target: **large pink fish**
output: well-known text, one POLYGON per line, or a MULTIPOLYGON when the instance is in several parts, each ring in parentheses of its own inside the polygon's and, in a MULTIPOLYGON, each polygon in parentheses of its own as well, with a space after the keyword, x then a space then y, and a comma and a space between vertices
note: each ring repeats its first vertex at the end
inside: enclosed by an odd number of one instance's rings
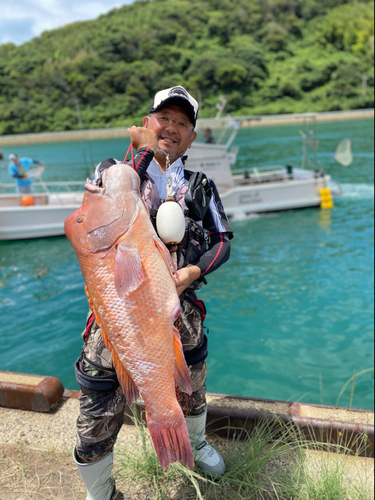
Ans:
POLYGON ((115 165, 103 173, 103 189, 87 184, 82 206, 65 221, 65 231, 77 255, 91 302, 107 348, 111 352, 118 377, 128 403, 131 404, 141 395, 145 404, 147 423, 159 459, 164 471, 171 462, 180 461, 190 469, 194 469, 194 461, 185 419, 176 396, 176 385, 184 392, 191 394, 191 382, 178 330, 174 326, 180 307, 172 272, 173 264, 168 250, 158 237, 150 221, 148 210, 140 196, 140 180, 135 171, 126 165, 115 165))

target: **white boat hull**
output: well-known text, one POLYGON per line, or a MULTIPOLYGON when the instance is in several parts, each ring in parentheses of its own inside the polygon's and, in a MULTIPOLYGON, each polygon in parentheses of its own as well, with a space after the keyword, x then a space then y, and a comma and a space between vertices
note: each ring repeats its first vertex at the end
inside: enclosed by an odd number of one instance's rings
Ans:
POLYGON ((60 236, 64 236, 64 223, 67 217, 73 213, 82 204, 83 193, 78 193, 70 194, 66 193, 62 194, 45 196, 36 196, 36 200, 42 203, 36 206, 24 207, 18 206, 18 197, 15 195, 6 195, 0 197, 0 241, 30 239, 60 236))
POLYGON ((256 185, 237 186, 225 191, 221 191, 220 195, 226 212, 229 217, 246 214, 245 215, 289 210, 313 207, 319 207, 321 203, 320 189, 324 188, 328 183, 330 178, 327 176, 324 178, 301 180, 288 180, 284 182, 271 183, 256 185))
POLYGON ((30 207, 11 210, 0 209, 0 240, 13 240, 39 238, 59 236, 64 235, 64 223, 67 217, 77 209, 77 206, 54 207, 47 210, 36 207, 30 207))
POLYGON ((321 199, 320 190, 328 185, 331 180, 330 176, 315 173, 314 171, 297 168, 293 168, 293 173, 288 174, 286 166, 278 165, 259 168, 239 175, 231 169, 232 159, 225 146, 197 144, 187 160, 186 168, 195 171, 204 171, 208 177, 214 181, 218 189, 226 212, 229 217, 297 209, 321 206, 321 199))

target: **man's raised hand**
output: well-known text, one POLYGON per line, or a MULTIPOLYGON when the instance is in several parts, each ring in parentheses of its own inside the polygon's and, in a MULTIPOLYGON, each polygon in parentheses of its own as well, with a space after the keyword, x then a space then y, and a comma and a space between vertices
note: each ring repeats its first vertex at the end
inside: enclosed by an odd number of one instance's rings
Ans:
POLYGON ((146 128, 133 126, 128 131, 130 135, 131 141, 135 149, 138 151, 139 149, 148 147, 150 149, 155 152, 158 150, 158 140, 156 135, 154 131, 146 128))

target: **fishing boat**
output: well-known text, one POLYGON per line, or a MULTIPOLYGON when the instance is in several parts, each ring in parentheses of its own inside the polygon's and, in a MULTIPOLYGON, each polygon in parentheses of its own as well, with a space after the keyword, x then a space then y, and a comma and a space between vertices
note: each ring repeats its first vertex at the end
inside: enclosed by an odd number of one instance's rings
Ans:
POLYGON ((83 182, 51 182, 47 183, 42 180, 41 173, 38 174, 39 181, 34 183, 35 192, 32 196, 32 205, 23 202, 23 196, 9 192, 15 190, 14 184, 1 184, 0 187, 4 193, 0 195, 0 240, 15 240, 51 237, 64 235, 64 220, 82 204, 83 198, 83 182))
MULTIPOLYGON (((195 142, 189 153, 186 168, 195 171, 204 171, 217 185, 225 210, 229 218, 242 218, 253 214, 257 214, 313 207, 331 208, 333 204, 332 194, 340 194, 340 187, 331 192, 332 181, 330 176, 325 174, 317 159, 317 140, 314 134, 301 132, 303 143, 303 156, 301 165, 297 167, 290 165, 281 165, 247 168, 242 170, 236 169, 236 165, 239 148, 233 144, 241 125, 240 120, 227 123, 216 144, 206 144, 202 142, 195 142), (313 163, 310 159, 309 150, 315 150, 313 163), (230 135, 226 141, 228 131, 230 135)), ((43 182, 41 170, 33 171, 35 193, 33 206, 20 206, 21 197, 15 193, 15 184, 0 184, 0 188, 5 193, 0 195, 0 240, 15 240, 59 236, 64 235, 64 220, 81 205, 83 198, 83 190, 84 182, 43 182)))
POLYGON ((297 167, 292 165, 277 165, 253 167, 240 170, 235 168, 238 152, 238 147, 232 145, 241 126, 241 122, 233 122, 228 125, 233 128, 233 133, 225 144, 212 144, 196 143, 189 153, 186 168, 195 171, 204 171, 208 177, 214 181, 219 191, 226 212, 229 218, 242 218, 250 215, 314 207, 333 208, 333 196, 341 194, 340 186, 331 180, 331 176, 325 173, 317 157, 318 140, 314 131, 305 132, 301 130, 303 152, 301 166, 297 167))

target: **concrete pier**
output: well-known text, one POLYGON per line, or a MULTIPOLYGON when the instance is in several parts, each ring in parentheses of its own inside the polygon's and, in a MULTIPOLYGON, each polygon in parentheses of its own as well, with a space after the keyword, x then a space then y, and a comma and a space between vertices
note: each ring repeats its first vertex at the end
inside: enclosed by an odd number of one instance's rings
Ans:
MULTIPOLYGON (((57 406, 45 413, 2 407, 0 402, 0 499, 15 500, 25 499, 34 500, 81 500, 85 495, 85 488, 79 476, 72 458, 72 450, 75 442, 76 420, 79 414, 79 391, 65 391, 57 406)), ((363 431, 367 432, 367 456, 338 455, 335 450, 330 452, 305 449, 306 464, 314 472, 331 460, 333 469, 339 467, 345 471, 345 480, 349 483, 366 484, 369 494, 368 499, 373 498, 374 486, 374 461, 371 457, 373 452, 374 412, 370 411, 328 407, 288 402, 247 398, 215 394, 208 394, 209 441, 223 454, 235 445, 241 449, 241 432, 250 434, 258 422, 268 422, 272 429, 280 422, 288 422, 300 429, 306 428, 313 440, 330 438, 334 446, 340 436, 340 446, 345 444, 345 437, 349 438, 351 449, 354 439, 363 431)), ((130 457, 141 447, 141 440, 136 428, 126 416, 115 447, 115 474, 122 470, 121 458, 125 452, 130 457)), ((147 500, 151 497, 152 485, 121 479, 121 475, 116 478, 118 493, 117 500, 147 500)), ((21 391, 25 385, 33 385, 35 376, 19 379, 12 374, 13 390, 18 383, 21 391)), ((271 463, 267 473, 272 476, 273 471, 271 463)), ((283 466, 287 471, 289 466, 286 462, 283 466)), ((170 499, 181 498, 171 494, 170 499)), ((358 500, 353 496, 347 500, 358 500)))

